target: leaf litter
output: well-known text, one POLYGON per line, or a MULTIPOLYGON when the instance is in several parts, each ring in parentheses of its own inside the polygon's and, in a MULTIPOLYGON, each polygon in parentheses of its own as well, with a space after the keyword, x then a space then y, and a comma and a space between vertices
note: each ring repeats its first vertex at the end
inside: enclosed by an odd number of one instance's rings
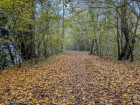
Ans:
POLYGON ((134 62, 133 63, 127 62, 121 62, 98 57, 96 56, 91 56, 86 52, 82 52, 70 51, 63 55, 56 55, 52 56, 48 59, 41 62, 33 66, 24 66, 20 68, 15 67, 7 68, 0 76, 0 105, 6 105, 4 104, 11 105, 140 105, 140 62, 134 62))

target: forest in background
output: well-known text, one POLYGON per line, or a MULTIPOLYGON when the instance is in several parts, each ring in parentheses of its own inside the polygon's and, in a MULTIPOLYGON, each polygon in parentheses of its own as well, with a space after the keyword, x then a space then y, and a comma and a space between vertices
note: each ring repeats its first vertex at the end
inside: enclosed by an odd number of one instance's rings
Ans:
POLYGON ((140 11, 140 4, 139 0, 77 0, 1 0, 0 3, 0 66, 2 70, 2 68, 16 64, 19 68, 23 62, 31 59, 33 63, 37 63, 37 60, 32 60, 34 58, 38 58, 43 57, 47 58, 51 55, 62 53, 66 50, 73 50, 88 51, 92 55, 96 55, 102 57, 106 57, 115 58, 119 60, 127 60, 131 61, 140 59, 140 29, 139 25, 140 11))
POLYGON ((140 4, 139 0, 0 0, 0 105, 140 105, 140 21, 140 4))

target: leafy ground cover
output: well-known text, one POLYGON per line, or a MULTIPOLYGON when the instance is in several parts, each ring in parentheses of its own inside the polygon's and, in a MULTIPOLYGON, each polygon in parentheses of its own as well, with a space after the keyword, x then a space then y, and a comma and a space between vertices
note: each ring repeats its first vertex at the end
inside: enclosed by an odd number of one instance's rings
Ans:
POLYGON ((29 66, 22 66, 21 68, 13 67, 9 68, 3 72, 0 76, 0 105, 6 105, 4 104, 13 105, 16 103, 16 105, 140 105, 140 62, 134 62, 133 63, 127 62, 118 62, 118 61, 101 58, 95 56, 91 56, 86 52, 82 52, 70 51, 65 54, 52 56, 46 60, 40 62, 35 65, 29 66))

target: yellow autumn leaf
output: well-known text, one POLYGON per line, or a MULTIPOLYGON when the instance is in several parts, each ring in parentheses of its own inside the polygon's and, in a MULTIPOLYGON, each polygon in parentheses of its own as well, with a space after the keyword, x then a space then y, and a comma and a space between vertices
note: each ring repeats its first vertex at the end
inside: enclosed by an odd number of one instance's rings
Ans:
POLYGON ((125 98, 129 95, 126 93, 125 93, 121 95, 123 96, 121 97, 125 98))
POLYGON ((49 103, 49 98, 47 98, 49 97, 45 98, 45 102, 48 103, 49 103))

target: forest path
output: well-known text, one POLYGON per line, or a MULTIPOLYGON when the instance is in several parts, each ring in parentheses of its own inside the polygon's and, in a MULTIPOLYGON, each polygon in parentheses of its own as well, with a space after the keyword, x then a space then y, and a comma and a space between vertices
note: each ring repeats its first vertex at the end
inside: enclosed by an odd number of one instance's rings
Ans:
POLYGON ((26 66, 19 69, 15 67, 10 68, 4 71, 0 77, 0 105, 4 105, 8 102, 24 103, 30 105, 109 105, 107 104, 114 105, 119 104, 121 105, 130 103, 134 103, 138 105, 140 101, 140 74, 139 69, 140 71, 140 66, 136 63, 120 62, 113 60, 109 60, 97 57, 98 56, 90 56, 87 52, 73 51, 67 51, 66 54, 60 55, 55 55, 50 57, 46 60, 42 61, 35 65, 30 67, 26 66))

